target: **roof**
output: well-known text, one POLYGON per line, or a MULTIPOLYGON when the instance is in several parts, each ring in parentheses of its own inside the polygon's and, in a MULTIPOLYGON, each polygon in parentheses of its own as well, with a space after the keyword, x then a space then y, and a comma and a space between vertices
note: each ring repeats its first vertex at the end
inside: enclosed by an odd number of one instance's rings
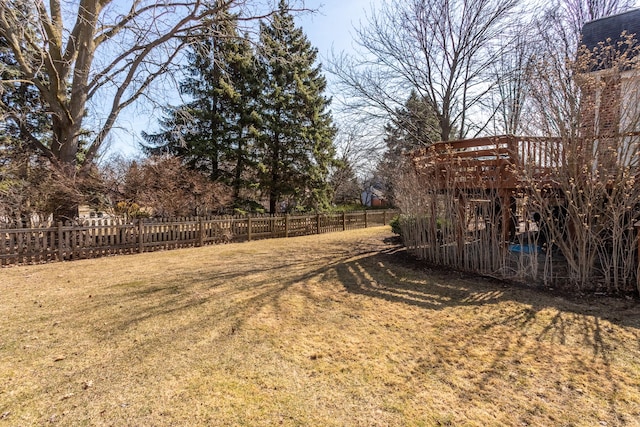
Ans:
POLYGON ((633 35, 636 40, 640 39, 640 9, 635 9, 627 12, 607 17, 588 22, 582 26, 582 44, 592 51, 601 42, 607 43, 608 39, 614 44, 622 40, 621 35, 625 30, 628 35, 633 35))
POLYGON ((596 71, 611 68, 613 62, 618 55, 626 54, 628 59, 635 57, 640 49, 640 45, 638 41, 640 38, 640 9, 635 9, 627 12, 588 22, 582 26, 582 43, 590 52, 594 52, 596 61, 589 67, 589 71, 596 71), (602 55, 597 53, 600 42, 608 46, 617 46, 617 54, 613 57, 609 54, 602 55), (632 37, 634 42, 630 47, 628 44, 617 44, 627 40, 621 37, 623 32, 632 37))

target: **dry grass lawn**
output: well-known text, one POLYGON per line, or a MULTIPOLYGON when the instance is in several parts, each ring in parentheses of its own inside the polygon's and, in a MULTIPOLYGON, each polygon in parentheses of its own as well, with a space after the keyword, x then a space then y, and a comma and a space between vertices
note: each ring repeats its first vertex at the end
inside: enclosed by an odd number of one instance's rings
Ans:
POLYGON ((603 299, 576 302, 563 297, 448 273, 417 268, 405 260, 404 252, 384 239, 391 236, 386 227, 340 233, 53 264, 0 269, 0 426, 61 425, 161 426, 166 425, 298 425, 308 426, 441 425, 640 426, 640 308, 635 301, 603 299))

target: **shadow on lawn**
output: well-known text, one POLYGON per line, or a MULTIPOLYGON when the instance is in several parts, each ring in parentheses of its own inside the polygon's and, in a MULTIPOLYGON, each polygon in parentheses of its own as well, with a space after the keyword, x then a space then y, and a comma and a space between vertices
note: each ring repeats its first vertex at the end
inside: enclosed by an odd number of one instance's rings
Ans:
MULTIPOLYGON (((555 294, 551 291, 543 290, 481 277, 449 270, 427 270, 420 261, 409 256, 404 248, 396 246, 339 263, 336 267, 345 289, 350 292, 429 309, 438 309, 455 306, 479 306, 508 300, 525 304, 531 307, 519 316, 517 322, 525 322, 542 308, 554 308, 565 314, 581 315, 610 321, 618 325, 640 329, 640 306, 637 301, 619 298, 599 297, 572 298, 565 294, 555 294)), ((562 322, 557 318, 553 323, 562 330, 562 322)))
MULTIPOLYGON (((380 242, 365 242, 354 248, 345 248, 311 258, 282 256, 261 266, 254 258, 238 268, 208 269, 204 266, 201 271, 182 271, 176 281, 159 280, 157 284, 142 286, 137 282, 123 283, 109 287, 102 295, 94 295, 82 311, 95 313, 95 344, 116 348, 105 365, 126 366, 134 359, 138 365, 155 359, 160 349, 171 346, 190 351, 215 352, 230 345, 241 334, 241 340, 261 340, 262 336, 254 331, 257 322, 246 323, 267 307, 274 313, 288 312, 282 296, 294 287, 297 294, 303 293, 305 304, 326 304, 327 309, 335 308, 331 302, 319 301, 311 281, 317 281, 319 287, 325 278, 336 278, 348 293, 400 305, 407 305, 427 312, 462 307, 478 311, 478 318, 466 313, 473 321, 442 333, 448 334, 438 350, 443 355, 452 354, 442 372, 455 372, 455 357, 474 358, 467 351, 477 344, 495 349, 475 378, 469 379, 471 396, 482 393, 486 384, 504 377, 503 366, 520 366, 520 360, 548 353, 550 346, 579 346, 587 351, 580 352, 564 351, 572 357, 571 364, 585 370, 593 369, 594 364, 600 366, 602 382, 608 381, 612 389, 620 388, 620 379, 611 373, 616 354, 628 350, 629 354, 638 354, 640 341, 640 311, 636 303, 623 300, 603 299, 592 301, 571 300, 549 293, 446 271, 427 271, 400 247, 380 242), (626 342, 610 323, 627 327, 626 336, 636 337, 626 342), (508 301, 518 306, 508 310, 490 309, 508 301), (590 360, 582 360, 584 354, 590 354, 590 360)), ((614 399, 608 402, 612 414, 617 410, 614 399)), ((262 343, 250 341, 246 343, 246 349, 262 343)), ((569 386, 566 393, 574 393, 569 386)))
MULTIPOLYGON (((401 247, 392 247, 374 254, 358 257, 339 264, 336 268, 343 286, 348 292, 372 298, 378 298, 393 304, 404 304, 430 311, 464 307, 471 308, 460 314, 465 317, 441 343, 440 354, 455 354, 461 357, 472 357, 467 352, 469 348, 491 346, 491 362, 473 382, 473 393, 482 393, 487 383, 504 379, 504 367, 509 366, 517 370, 523 360, 541 360, 551 370, 577 367, 578 371, 595 373, 598 382, 607 383, 612 391, 607 399, 610 414, 615 414, 618 408, 615 396, 625 379, 614 374, 613 364, 617 363, 620 370, 620 356, 631 357, 640 351, 640 307, 636 301, 611 298, 572 299, 544 291, 449 271, 427 271, 401 247), (616 330, 615 325, 625 327, 624 331, 616 330), (568 357, 571 361, 569 365, 562 357, 568 357)), ((579 399, 582 392, 579 386, 559 377, 554 386, 579 399)), ((434 321, 443 322, 442 318, 433 317, 434 321)))

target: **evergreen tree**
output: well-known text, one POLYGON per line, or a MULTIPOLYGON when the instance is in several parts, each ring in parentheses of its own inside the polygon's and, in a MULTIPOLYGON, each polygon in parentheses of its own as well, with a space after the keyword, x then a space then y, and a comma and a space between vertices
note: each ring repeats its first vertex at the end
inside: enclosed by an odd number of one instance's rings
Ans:
POLYGON ((162 132, 155 134, 142 134, 149 145, 144 148, 149 155, 166 153, 179 156, 188 167, 207 173, 213 181, 219 180, 232 185, 235 198, 240 197, 241 190, 248 186, 246 171, 255 164, 253 142, 256 137, 259 117, 254 109, 259 90, 253 54, 248 38, 237 35, 236 18, 227 12, 220 12, 209 27, 208 31, 197 38, 189 55, 188 75, 180 86, 181 92, 193 100, 178 107, 167 107, 165 116, 160 122, 162 132))
POLYGON ((436 116, 426 100, 423 99, 413 90, 402 108, 397 109, 391 121, 385 128, 385 141, 388 151, 398 155, 420 148, 428 146, 440 140, 440 135, 438 121, 436 116))
POLYGON ((221 93, 229 102, 229 111, 231 119, 228 124, 228 139, 230 143, 227 160, 234 165, 231 183, 234 193, 235 204, 240 204, 242 197, 241 191, 252 187, 255 181, 257 160, 256 159, 256 142, 260 135, 261 118, 258 111, 259 107, 258 103, 261 87, 255 59, 247 34, 242 39, 234 39, 226 53, 226 59, 228 79, 221 80, 221 93))
POLYGON ((426 100, 423 99, 413 90, 402 109, 397 109, 391 121, 385 128, 385 138, 386 150, 378 167, 378 175, 380 179, 380 183, 390 202, 394 204, 394 183, 399 175, 399 171, 404 167, 407 154, 413 150, 426 147, 438 141, 440 137, 440 130, 437 117, 426 100))
POLYGON ((262 70, 263 88, 261 100, 261 115, 263 120, 260 157, 260 184, 269 195, 270 212, 276 212, 279 202, 291 200, 297 207, 323 209, 329 205, 331 189, 328 180, 329 167, 334 161, 335 150, 333 145, 334 129, 330 112, 326 109, 331 101, 323 95, 327 82, 322 74, 320 65, 316 65, 317 49, 313 48, 301 29, 296 27, 285 0, 280 0, 278 11, 269 23, 260 23, 260 62, 262 70))
MULTIPOLYGON (((0 35, 0 80, 8 83, 0 87, 0 217, 19 220, 26 226, 35 213, 42 213, 43 203, 46 198, 43 189, 47 176, 47 161, 39 155, 27 135, 33 132, 47 139, 52 127, 45 113, 46 108, 34 85, 21 79, 18 61, 8 47, 7 40, 0 35)), ((30 25, 26 22, 27 31, 32 31, 30 25)))

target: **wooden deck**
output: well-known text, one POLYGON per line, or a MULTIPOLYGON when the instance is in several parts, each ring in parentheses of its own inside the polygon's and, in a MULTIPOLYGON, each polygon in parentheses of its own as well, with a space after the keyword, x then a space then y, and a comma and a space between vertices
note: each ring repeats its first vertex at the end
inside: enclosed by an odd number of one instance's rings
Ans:
POLYGON ((415 151, 412 155, 415 168, 429 183, 434 183, 438 190, 465 190, 478 189, 515 190, 526 180, 534 179, 538 182, 552 183, 553 172, 563 165, 564 159, 561 140, 557 138, 528 137, 505 135, 504 136, 486 137, 436 143, 427 148, 415 151))

